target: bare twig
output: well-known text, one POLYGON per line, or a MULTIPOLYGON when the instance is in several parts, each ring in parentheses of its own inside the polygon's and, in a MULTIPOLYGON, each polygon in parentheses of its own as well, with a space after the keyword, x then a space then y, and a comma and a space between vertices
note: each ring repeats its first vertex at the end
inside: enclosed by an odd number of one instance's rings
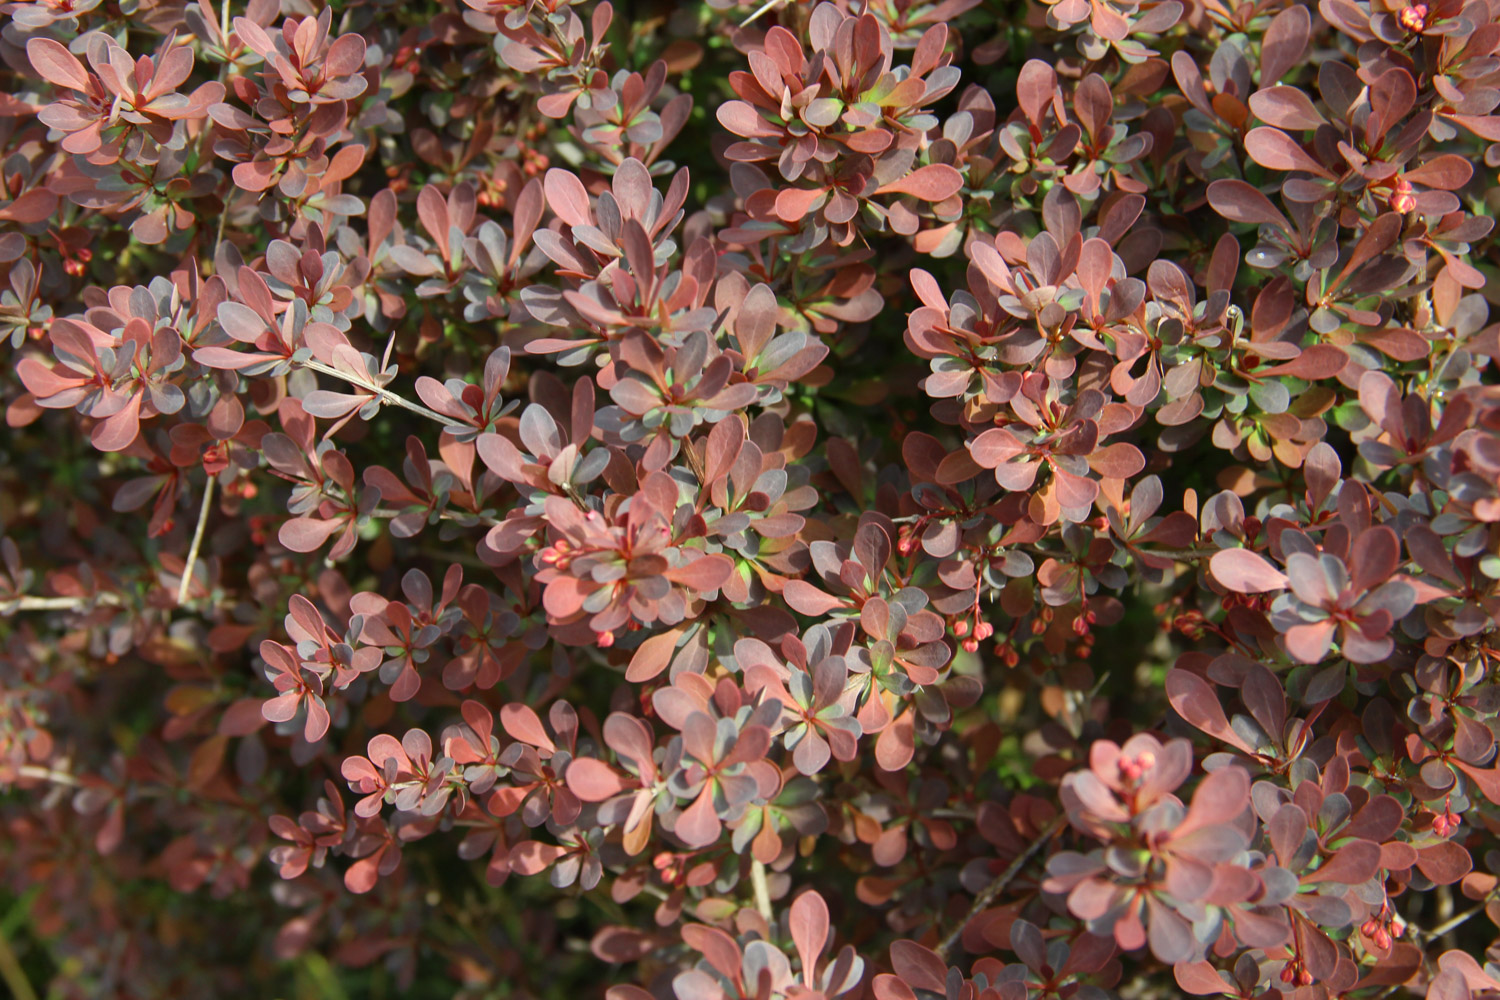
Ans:
POLYGON ((181 578, 176 602, 181 606, 186 603, 206 526, 206 521, 211 509, 216 479, 213 474, 208 474, 199 515, 191 541, 186 563, 181 578))
POLYGON ((76 776, 66 771, 60 771, 37 765, 22 765, 15 769, 17 777, 34 780, 42 780, 70 787, 79 787, 80 783, 76 776))
POLYGON ((366 380, 318 361, 310 359, 302 363, 305 367, 344 381, 362 390, 376 395, 388 404, 400 407, 428 418, 447 427, 467 427, 468 425, 413 402, 392 391, 372 384, 366 380))
MULTIPOLYGON (((492 517, 481 515, 472 515, 467 512, 456 514, 442 510, 439 514, 439 521, 456 522, 461 523, 466 517, 481 525, 491 527, 503 523, 492 517)), ((389 508, 378 508, 370 512, 369 516, 374 519, 381 520, 389 520, 401 516, 405 511, 389 508)), ((445 554, 442 558, 452 561, 462 561, 445 554)), ((481 562, 475 565, 486 565, 481 562)))
POLYGON ((757 909, 768 925, 772 923, 774 916, 770 897, 765 864, 758 860, 752 860, 751 879, 757 909))
POLYGON ((1200 548, 1172 549, 1154 549, 1142 550, 1148 555, 1170 558, 1179 561, 1192 561, 1216 554, 1220 549, 1216 547, 1202 547, 1200 548))
POLYGON ((4 982, 16 1000, 38 1000, 38 996, 25 974, 16 955, 4 933, 0 931, 0 981, 4 982))
POLYGON ((1020 873, 1024 868, 1067 823, 1066 814, 1058 814, 1038 835, 1036 839, 1019 855, 978 895, 966 916, 942 941, 936 951, 947 962, 949 954, 960 938, 965 927, 997 898, 1020 873))
POLYGON ((1454 916, 1430 929, 1417 931, 1423 939, 1434 939, 1439 938, 1460 926, 1475 916, 1485 912, 1485 905, 1481 904, 1454 916))
POLYGON ((742 21, 739 26, 742 28, 748 26, 764 14, 781 4, 784 0, 767 0, 764 4, 742 21))
POLYGON ((28 611, 81 610, 91 605, 114 606, 122 603, 119 597, 113 593, 106 592, 88 596, 54 597, 26 596, 10 600, 0 600, 0 615, 15 611, 28 611))
POLYGON ((945 807, 932 810, 929 815, 941 819, 951 819, 970 822, 975 820, 976 814, 973 809, 965 807, 952 808, 945 807))

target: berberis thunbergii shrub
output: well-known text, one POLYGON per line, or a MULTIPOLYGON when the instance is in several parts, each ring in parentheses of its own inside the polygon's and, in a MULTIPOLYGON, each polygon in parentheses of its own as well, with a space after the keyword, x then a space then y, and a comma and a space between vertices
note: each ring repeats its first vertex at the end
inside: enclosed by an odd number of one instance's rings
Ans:
POLYGON ((547 0, 7 0, 0 46, 0 317, 7 426, 0 449, 0 978, 16 997, 422 997, 647 1000, 1092 1000, 1200 996, 1462 1000, 1500 995, 1500 378, 1495 212, 1500 210, 1500 0, 905 0, 630 2, 547 0))

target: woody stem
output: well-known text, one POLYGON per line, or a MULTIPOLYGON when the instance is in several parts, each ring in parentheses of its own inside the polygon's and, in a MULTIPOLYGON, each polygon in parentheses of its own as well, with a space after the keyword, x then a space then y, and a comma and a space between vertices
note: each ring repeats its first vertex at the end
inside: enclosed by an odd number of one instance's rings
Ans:
POLYGON ((210 473, 207 478, 199 515, 191 541, 186 561, 179 585, 177 602, 180 606, 186 603, 205 530, 207 518, 210 513, 216 481, 216 477, 210 473))
POLYGON ((302 363, 305 367, 341 380, 376 395, 386 402, 426 417, 446 427, 466 427, 463 423, 413 402, 392 391, 373 384, 359 377, 315 360, 310 359, 302 363))
POLYGON ((80 783, 75 775, 64 771, 60 771, 37 765, 23 765, 15 769, 18 777, 33 780, 43 780, 71 787, 78 787, 80 783))
POLYGON ((0 929, 0 981, 4 982, 17 1000, 37 1000, 37 995, 22 967, 4 932, 0 929))
POLYGON ((773 913, 768 884, 766 868, 763 862, 756 860, 752 860, 751 873, 751 880, 757 909, 768 925, 773 921, 773 913))
POLYGON ((122 603, 117 595, 108 592, 87 596, 75 596, 53 597, 23 596, 12 601, 0 601, 0 606, 13 605, 13 610, 26 611, 79 610, 91 604, 111 606, 122 603))
POLYGON ((963 920, 939 944, 937 951, 946 963, 949 954, 960 938, 965 927, 997 898, 1020 873, 1029 862, 1042 850, 1065 825, 1067 821, 1066 814, 1059 814, 1039 833, 1034 841, 1008 865, 1006 869, 981 891, 963 920))

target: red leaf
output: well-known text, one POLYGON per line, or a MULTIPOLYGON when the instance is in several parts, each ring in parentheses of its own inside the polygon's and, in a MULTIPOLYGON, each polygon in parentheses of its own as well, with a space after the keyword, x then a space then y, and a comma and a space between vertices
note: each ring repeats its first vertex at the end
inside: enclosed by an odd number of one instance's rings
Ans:
MULTIPOLYGON (((718 981, 701 969, 690 969, 675 976, 672 981, 672 994, 679 1000, 725 1000, 726 994, 718 981)), ((627 1000, 645 1000, 632 996, 627 1000)), ((644 995, 655 1000, 651 994, 644 995)))
POLYGON ((266 721, 277 723, 290 721, 297 713, 302 697, 301 691, 293 690, 282 694, 277 697, 264 702, 260 710, 263 717, 266 721))
POLYGON ((89 90, 89 75, 79 60, 62 44, 51 38, 36 37, 27 41, 26 50, 32 66, 40 76, 54 85, 82 92, 89 90))
POLYGON ((1109 478, 1126 479, 1136 475, 1145 468, 1145 459, 1139 449, 1128 443, 1116 443, 1094 452, 1088 456, 1089 465, 1102 476, 1109 478))
POLYGON ((1493 803, 1500 804, 1500 769, 1482 769, 1469 764, 1454 756, 1450 761, 1467 775, 1475 785, 1479 787, 1482 794, 1493 803))
POLYGON ((1263 126, 1252 129, 1246 136, 1244 142, 1247 152, 1255 162, 1269 169, 1285 171, 1306 171, 1328 180, 1334 179, 1333 175, 1284 132, 1277 128, 1263 126))
POLYGON ((1248 183, 1234 179, 1221 179, 1209 184, 1207 195, 1210 204, 1220 216, 1232 222, 1260 225, 1265 224, 1275 225, 1283 231, 1289 233, 1293 230, 1286 218, 1265 195, 1248 183))
POLYGON ((525 841, 516 845, 511 851, 509 857, 511 869, 518 874, 525 875, 540 874, 568 853, 568 849, 557 845, 550 845, 535 841, 525 841))
POLYGON ((304 739, 309 743, 316 743, 321 740, 328 730, 331 724, 331 716, 321 697, 314 696, 307 697, 307 715, 304 730, 304 739))
POLYGON ((683 941, 695 950, 701 953, 711 966, 732 982, 741 976, 742 954, 737 942, 723 930, 700 924, 687 924, 680 929, 683 941))
POLYGON ((514 739, 549 753, 555 750, 556 746, 547 734, 539 717, 529 706, 518 703, 510 703, 503 707, 499 714, 501 723, 506 732, 514 739))
POLYGON ((913 711, 906 711, 881 731, 876 743, 875 754, 877 764, 885 771, 898 771, 904 769, 910 762, 914 754, 915 744, 913 711))
POLYGON ((362 894, 369 892, 377 884, 379 864, 384 852, 378 851, 373 854, 357 861, 346 871, 344 881, 346 887, 351 893, 362 894))
POLYGON ((1210 569, 1214 578, 1229 590, 1244 594, 1272 592, 1286 589, 1287 577, 1262 556, 1247 549, 1225 549, 1214 554, 1210 561, 1210 569))
POLYGON ((1251 95, 1249 102, 1250 109, 1258 118, 1267 124, 1281 128, 1300 131, 1313 130, 1326 123, 1326 119, 1317 111, 1308 95, 1298 88, 1289 86, 1272 86, 1251 95))
POLYGON ((795 223, 821 207, 828 197, 828 190, 823 188, 813 189, 789 188, 778 191, 775 201, 775 210, 777 217, 787 222, 795 223))
POLYGON ((691 847, 704 847, 714 842, 718 837, 722 827, 713 805, 713 783, 709 782, 691 805, 683 811, 677 821, 674 831, 679 838, 691 847))
POLYGON ((1339 374, 1348 364, 1348 355, 1340 348, 1331 344, 1315 344, 1303 349, 1298 357, 1256 372, 1256 377, 1281 376, 1290 376, 1310 381, 1331 378, 1339 374))
MULTIPOLYGON (((727 476, 743 448, 745 437, 744 427, 739 419, 726 419, 714 424, 709 434, 705 450, 705 486, 727 476)), ((744 325, 744 313, 742 309, 740 326, 744 325)), ((757 285, 756 289, 765 289, 765 285, 757 285)))
POLYGON ((570 172, 556 167, 547 171, 543 184, 547 204, 560 219, 571 227, 592 225, 591 202, 587 191, 580 180, 570 172))
POLYGON ((1060 506, 1071 509, 1088 507, 1098 497, 1099 485, 1092 479, 1075 475, 1057 467, 1053 472, 1056 499, 1060 506))
POLYGON ((139 418, 144 396, 140 392, 136 392, 127 403, 125 407, 96 425, 91 436, 92 445, 102 451, 109 452, 121 451, 130 446, 139 434, 140 424, 139 418))
POLYGON ((260 698, 241 698, 232 703, 219 719, 216 731, 221 735, 230 736, 248 736, 263 727, 267 717, 262 714, 260 698))
POLYGON ((1285 636, 1286 648, 1292 657, 1301 663, 1314 664, 1321 662, 1328 654, 1337 624, 1330 619, 1318 622, 1300 624, 1290 627, 1285 636))
POLYGON ((625 791, 631 786, 625 778, 604 762, 590 758, 577 758, 569 765, 565 777, 569 788, 581 799, 587 802, 602 802, 625 791))
POLYGON ((1026 448, 1016 436, 1003 428, 990 428, 979 435, 969 444, 969 452, 974 462, 983 468, 994 469, 1002 463, 1024 453, 1026 448))
POLYGON ((1366 121, 1366 139, 1372 147, 1377 147, 1390 129, 1412 109, 1417 96, 1417 88, 1412 76, 1403 67, 1392 67, 1380 75, 1370 86, 1368 96, 1371 112, 1366 121))
POLYGON ((908 194, 929 202, 940 202, 958 193, 963 188, 963 176, 952 166, 940 163, 927 165, 877 189, 875 194, 908 194))
POLYGON ((822 897, 816 891, 802 893, 792 905, 789 916, 789 929, 802 964, 804 982, 810 989, 815 988, 815 976, 816 964, 827 942, 829 925, 828 909, 822 897))
POLYGON ((1333 882, 1349 885, 1362 883, 1373 877, 1380 869, 1381 851, 1378 845, 1368 840, 1354 840, 1344 845, 1317 870, 1303 875, 1301 880, 1304 885, 1325 882, 1333 882))
POLYGON ((847 601, 827 594, 804 581, 792 580, 787 583, 782 592, 783 597, 791 608, 800 614, 811 616, 823 616, 835 609, 849 606, 847 601))
POLYGON ((1238 766, 1230 765, 1211 772, 1202 780, 1192 797, 1187 815, 1173 833, 1174 837, 1185 836, 1194 830, 1229 824, 1250 806, 1250 782, 1248 773, 1238 766))
POLYGON ((947 965, 938 954, 914 941, 902 939, 892 943, 889 950, 893 970, 905 983, 917 989, 941 993, 945 991, 947 965))
POLYGON ((702 556, 683 566, 668 570, 665 575, 669 580, 697 593, 706 593, 717 589, 727 580, 734 569, 734 565, 728 557, 717 553, 702 556))
POLYGON ((1445 885, 1456 883, 1472 870, 1473 862, 1470 853, 1459 845, 1448 841, 1443 841, 1427 847, 1419 848, 1417 866, 1424 876, 1436 884, 1445 885))
POLYGON ((305 553, 315 551, 337 532, 341 529, 342 525, 339 520, 325 520, 308 517, 297 517, 289 520, 282 525, 278 533, 280 543, 292 551, 305 553))
POLYGON ((1448 950, 1440 956, 1437 963, 1439 968, 1445 973, 1457 973, 1471 990, 1487 991, 1500 990, 1500 981, 1488 974, 1479 964, 1475 958, 1466 952, 1459 950, 1448 950))
POLYGON ((1473 166, 1468 160, 1455 154, 1445 154, 1436 157, 1404 173, 1405 179, 1410 183, 1441 190, 1457 190, 1467 184, 1473 173, 1473 166))
POLYGON ((1248 753, 1254 753, 1255 749, 1240 738, 1230 726, 1217 694, 1212 685, 1194 673, 1181 669, 1172 669, 1167 675, 1165 687, 1171 707, 1188 723, 1208 735, 1248 753))
POLYGON ((1271 22, 1263 36, 1261 50, 1261 86, 1268 86, 1276 82, 1301 59, 1311 33, 1311 17, 1307 6, 1295 4, 1280 12, 1271 22))
POLYGON ((352 32, 339 36, 332 44, 324 57, 323 73, 329 77, 348 76, 358 71, 364 62, 366 42, 360 34, 352 32))
POLYGON ((1232 989, 1221 977, 1212 964, 1206 961, 1180 963, 1174 966, 1174 976, 1178 985, 1187 993, 1200 996, 1209 996, 1229 993, 1232 989))
POLYGON ((668 632, 653 636, 642 642, 633 655, 626 672, 626 680, 632 683, 640 683, 650 680, 667 668, 682 632, 680 628, 668 632))
POLYGON ((1390 871, 1405 871, 1418 863, 1419 854, 1411 845, 1401 841, 1390 841, 1381 845, 1380 867, 1390 871))

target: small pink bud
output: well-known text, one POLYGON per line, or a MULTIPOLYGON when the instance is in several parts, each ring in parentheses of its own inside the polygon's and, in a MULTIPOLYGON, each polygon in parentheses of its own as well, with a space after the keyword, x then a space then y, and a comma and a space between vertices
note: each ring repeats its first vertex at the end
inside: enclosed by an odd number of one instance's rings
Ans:
POLYGON ((1399 23, 1408 31, 1414 33, 1421 33, 1426 28, 1426 19, 1429 13, 1429 6, 1424 3, 1418 3, 1402 9, 1398 16, 1399 23))
POLYGON ((1414 211, 1417 205, 1414 189, 1410 183, 1403 178, 1398 177, 1395 184, 1389 203, 1392 210, 1404 214, 1414 211))

